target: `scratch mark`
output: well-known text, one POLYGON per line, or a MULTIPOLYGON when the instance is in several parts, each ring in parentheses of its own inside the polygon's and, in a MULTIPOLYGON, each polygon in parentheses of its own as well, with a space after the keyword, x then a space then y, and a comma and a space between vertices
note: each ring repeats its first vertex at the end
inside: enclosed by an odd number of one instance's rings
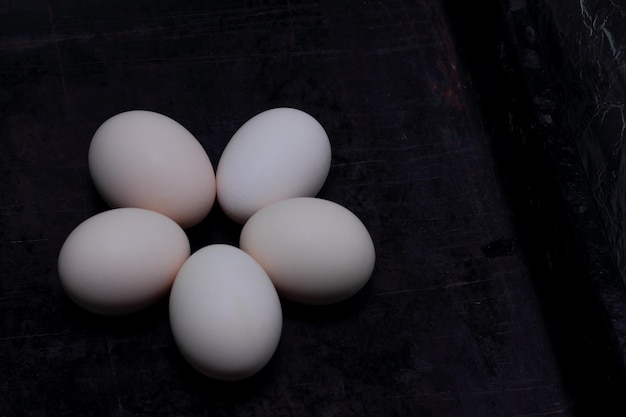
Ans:
POLYGON ((17 340, 24 339, 43 337, 56 336, 60 336, 69 334, 69 332, 65 331, 63 332, 54 332, 42 333, 27 335, 1 337, 0 340, 1 341, 17 340))
POLYGON ((561 414, 565 411, 566 411, 566 408, 560 408, 551 411, 535 413, 527 414, 521 414, 513 416, 514 417, 531 417, 548 416, 552 415, 561 414))
POLYGON ((285 387, 282 389, 284 397, 288 405, 289 409, 296 413, 296 415, 297 415, 301 414, 297 411, 297 409, 291 400, 289 393, 286 387, 285 387))
POLYGON ((123 415, 121 400, 121 395, 120 397, 117 381, 117 375, 116 368, 112 353, 112 345, 111 340, 108 336, 107 341, 107 351, 109 358, 113 379, 113 388, 117 401, 117 405, 118 415, 121 416, 123 415))
POLYGON ((392 18, 391 14, 389 10, 382 1, 378 0, 377 3, 385 12, 387 15, 388 19, 392 20, 392 18))
POLYGON ((404 294, 422 292, 426 292, 431 291, 438 290, 441 288, 437 286, 431 286, 429 287, 418 288, 392 291, 385 292, 381 293, 375 295, 378 296, 386 296, 404 294))
POLYGON ((332 164, 331 167, 340 167, 357 165, 375 163, 383 163, 387 161, 383 160, 377 159, 375 160, 369 160, 357 161, 345 163, 340 163, 332 164))
POLYGON ((55 49, 58 66, 61 78, 62 87, 65 103, 65 113, 66 121, 69 121, 71 118, 69 107, 69 97, 66 80, 64 67, 56 31, 56 26, 54 22, 54 17, 51 6, 47 0, 46 4, 48 12, 49 22, 51 29, 52 38, 54 42, 55 49))
POLYGON ((479 305, 486 301, 494 299, 494 300, 497 298, 490 296, 484 296, 486 297, 481 297, 466 299, 461 300, 452 302, 451 304, 453 305, 457 305, 461 304, 462 305, 471 303, 477 305, 479 305))
POLYGON ((27 243, 44 242, 49 240, 46 238, 40 238, 38 239, 30 239, 16 240, 12 240, 8 242, 11 244, 18 244, 27 243))
POLYGON ((493 281, 493 279, 478 279, 480 280, 469 281, 465 282, 465 281, 451 283, 444 286, 444 288, 448 289, 449 288, 461 287, 469 285, 477 284, 487 282, 493 281))

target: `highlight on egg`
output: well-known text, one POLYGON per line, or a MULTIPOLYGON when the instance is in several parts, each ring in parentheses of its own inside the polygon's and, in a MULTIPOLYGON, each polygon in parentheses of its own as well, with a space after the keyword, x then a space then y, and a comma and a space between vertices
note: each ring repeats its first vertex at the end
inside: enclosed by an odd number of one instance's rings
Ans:
POLYGON ((282 331, 282 312, 279 297, 267 274, 255 260, 238 248, 223 244, 213 244, 196 251, 180 268, 171 291, 169 303, 170 323, 174 339, 183 357, 198 371, 214 379, 230 381, 247 378, 261 370, 269 361, 277 348, 282 331))
POLYGON ((94 313, 105 315, 117 315, 135 312, 150 306, 165 297, 168 293, 179 269, 190 254, 190 246, 189 241, 183 229, 171 219, 159 213, 139 208, 119 208, 96 214, 78 225, 67 237, 60 251, 58 261, 58 270, 62 287, 70 298, 81 307, 94 313))
POLYGON ((365 226, 357 216, 346 208, 336 203, 319 198, 299 197, 280 201, 263 208, 254 214, 244 225, 240 237, 240 248, 256 260, 267 273, 274 284, 280 296, 299 303, 314 305, 330 304, 342 301, 354 295, 366 284, 373 272, 375 264, 375 248, 371 237, 365 226))
POLYGON ((187 129, 173 119, 155 112, 142 110, 132 110, 115 115, 104 122, 96 131, 91 141, 88 156, 88 162, 90 174, 96 188, 105 201, 112 207, 135 207, 153 210, 170 217, 185 229, 197 224, 207 216, 213 206, 216 196, 215 173, 211 162, 203 147, 187 129))
POLYGON ((268 110, 254 116, 240 127, 231 138, 224 150, 219 161, 216 172, 217 198, 219 204, 228 217, 237 222, 242 224, 257 211, 270 204, 288 198, 314 196, 320 191, 329 173, 331 161, 331 147, 327 133, 317 120, 305 112, 297 109, 283 107, 268 110))

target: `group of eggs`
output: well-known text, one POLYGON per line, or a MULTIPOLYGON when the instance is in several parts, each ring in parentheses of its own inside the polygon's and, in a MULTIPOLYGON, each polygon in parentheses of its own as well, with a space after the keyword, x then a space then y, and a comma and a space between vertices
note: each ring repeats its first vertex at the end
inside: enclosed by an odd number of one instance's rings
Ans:
POLYGON ((319 305, 335 303, 349 298, 363 287, 373 273, 376 249, 364 224, 348 209, 336 203, 315 197, 328 177, 331 160, 330 142, 324 128, 309 114, 293 108, 274 108, 258 114, 240 127, 225 147, 216 170, 201 144, 181 124, 162 114, 140 110, 124 112, 110 118, 97 129, 90 144, 88 158, 89 171, 98 192, 112 209, 95 215, 78 225, 66 239, 59 254, 58 266, 61 283, 68 296, 81 307, 97 314, 116 315, 135 312, 153 304, 169 294, 169 317, 174 340, 184 358, 201 373, 220 380, 239 380, 255 374, 272 358, 282 333, 282 311, 279 297, 306 304, 319 305), (227 217, 243 225, 238 247, 225 244, 211 244, 191 253, 189 240, 184 230, 199 223, 208 215, 216 199, 227 217))

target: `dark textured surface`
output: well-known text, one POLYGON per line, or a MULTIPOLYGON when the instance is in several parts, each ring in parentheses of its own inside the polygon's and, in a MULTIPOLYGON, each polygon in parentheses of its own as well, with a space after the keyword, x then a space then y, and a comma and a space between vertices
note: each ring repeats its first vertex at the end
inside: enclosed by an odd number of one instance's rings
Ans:
POLYGON ((578 152, 591 188, 598 204, 604 228, 614 249, 613 253, 622 276, 626 278, 626 238, 623 232, 626 227, 626 153, 624 147, 624 135, 626 131, 626 60, 622 52, 626 44, 626 4, 585 0, 573 2, 534 0, 529 8, 534 18, 541 23, 538 36, 546 41, 542 44, 541 52, 549 54, 551 59, 544 66, 555 78, 555 94, 559 104, 568 103, 561 113, 573 145, 578 152))
POLYGON ((617 357, 616 371, 612 378, 619 381, 623 392, 626 372, 626 289, 624 282, 626 271, 624 229, 626 223, 624 129, 625 77, 622 51, 626 37, 624 27, 626 7, 620 3, 591 1, 569 2, 535 0, 527 2, 510 2, 507 17, 538 120, 542 127, 543 146, 550 158, 568 214, 574 225, 575 238, 582 250, 582 257, 590 284, 589 289, 596 297, 610 344, 607 348, 607 354, 617 357))
MULTIPOLYGON (((525 170, 522 155, 494 146, 491 120, 478 102, 488 100, 469 57, 486 51, 467 48, 459 55, 457 41, 467 28, 451 29, 450 10, 437 1, 357 2, 182 2, 162 1, 0 2, 0 252, 0 416, 264 415, 279 416, 460 416, 581 415, 595 404, 608 413, 611 400, 597 352, 604 347, 602 336, 585 333, 599 323, 583 287, 574 285, 559 298, 558 285, 549 279, 564 264, 575 266, 576 251, 557 251, 562 241, 551 236, 569 228, 521 233, 528 216, 522 212, 528 196, 516 188, 523 185, 502 164, 525 170), (293 106, 313 114, 328 131, 334 152, 330 177, 320 195, 349 207, 371 231, 378 252, 376 269, 368 285, 353 299, 331 308, 305 308, 285 302, 283 338, 271 363, 254 378, 235 384, 214 383, 193 371, 178 354, 169 331, 166 302, 124 319, 93 317, 74 306, 63 294, 56 271, 56 256, 66 236, 81 220, 106 209, 90 182, 85 158, 92 133, 109 116, 135 107, 162 112, 186 126, 201 142, 215 164, 232 133, 253 114, 275 106, 293 106), (558 252, 554 270, 544 268, 544 246, 558 252)), ((194 249, 213 242, 236 243, 238 230, 216 209, 205 222, 189 231, 194 249)), ((507 82, 496 65, 493 81, 507 82)))

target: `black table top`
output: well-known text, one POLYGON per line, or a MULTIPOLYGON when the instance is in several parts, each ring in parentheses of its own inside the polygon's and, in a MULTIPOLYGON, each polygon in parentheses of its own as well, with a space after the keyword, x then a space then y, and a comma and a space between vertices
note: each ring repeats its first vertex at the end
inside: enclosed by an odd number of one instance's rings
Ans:
MULTIPOLYGON (((518 237, 514 207, 494 156, 478 102, 480 98, 458 48, 445 7, 438 0, 380 2, 108 1, 0 1, 0 376, 0 416, 129 416, 133 415, 218 416, 459 416, 574 415, 594 391, 564 370, 563 350, 578 348, 556 343, 551 333, 560 315, 551 315, 534 270, 518 237), (265 109, 282 106, 296 107, 313 115, 328 130, 333 152, 332 168, 320 196, 341 203, 359 216, 370 231, 377 249, 377 264, 369 284, 351 300, 332 307, 307 308, 284 302, 284 333, 273 360, 258 375, 237 383, 217 383, 194 372, 177 351, 169 328, 166 300, 146 311, 123 318, 101 318, 82 311, 68 300, 59 283, 55 262, 64 239, 78 223, 107 208, 94 189, 87 171, 87 149, 93 133, 105 119, 124 110, 143 109, 161 112, 180 122, 198 138, 215 165, 229 138, 243 122, 265 109)), ((240 227, 229 222, 216 206, 207 219, 188 233, 194 250, 211 243, 237 243, 240 227)))

